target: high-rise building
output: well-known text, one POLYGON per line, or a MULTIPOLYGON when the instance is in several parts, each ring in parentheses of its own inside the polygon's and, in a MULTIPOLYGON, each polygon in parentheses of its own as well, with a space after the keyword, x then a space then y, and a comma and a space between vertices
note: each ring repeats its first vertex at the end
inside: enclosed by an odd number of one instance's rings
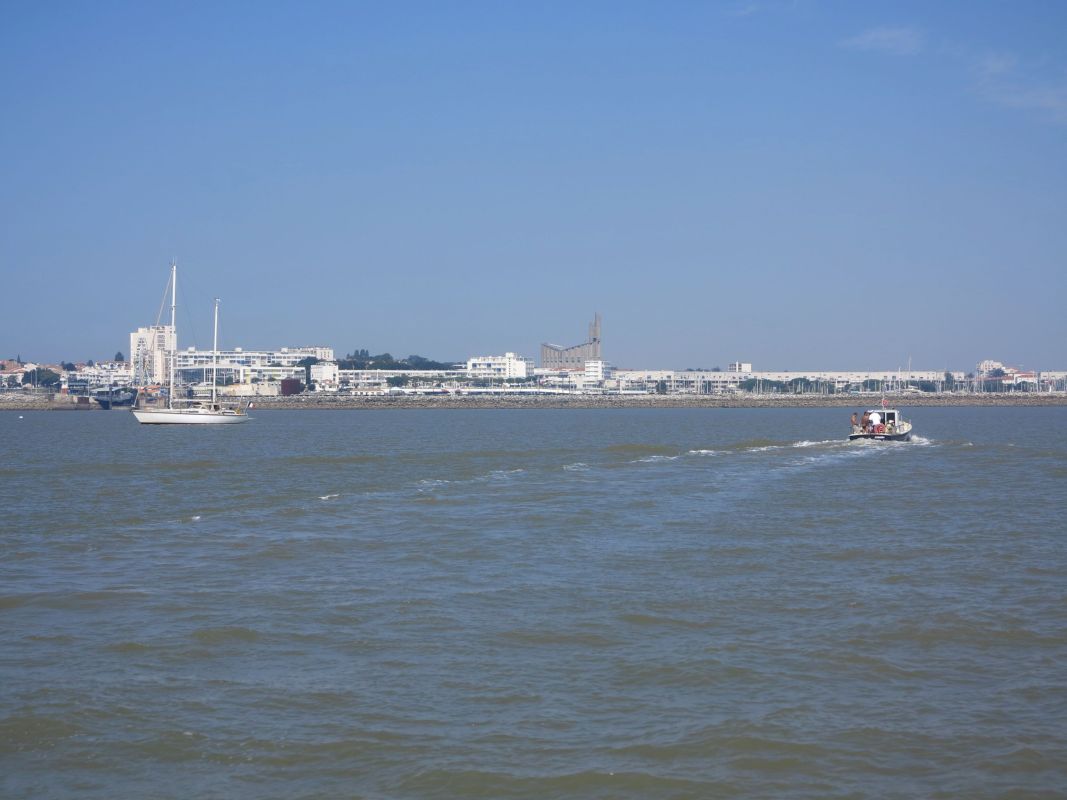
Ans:
POLYGON ((130 334, 130 362, 133 367, 134 379, 135 383, 162 383, 166 381, 169 371, 170 361, 176 349, 176 335, 174 327, 170 325, 156 325, 140 328, 130 334))
POLYGON ((586 361, 602 361, 601 342, 601 315, 597 313, 589 327, 588 340, 584 343, 567 347, 546 343, 541 344, 541 368, 555 370, 584 370, 586 361))

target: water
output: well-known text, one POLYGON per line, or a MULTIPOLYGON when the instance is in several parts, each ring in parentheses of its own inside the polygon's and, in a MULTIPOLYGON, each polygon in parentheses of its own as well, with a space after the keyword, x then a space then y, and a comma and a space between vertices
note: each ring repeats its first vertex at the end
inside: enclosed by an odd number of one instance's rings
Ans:
POLYGON ((0 468, 0 794, 4 797, 422 798, 1049 797, 1067 785, 1067 409, 915 409, 916 442, 846 444, 848 409, 261 411, 248 425, 193 429, 138 427, 126 413, 0 413, 5 455, 0 468))

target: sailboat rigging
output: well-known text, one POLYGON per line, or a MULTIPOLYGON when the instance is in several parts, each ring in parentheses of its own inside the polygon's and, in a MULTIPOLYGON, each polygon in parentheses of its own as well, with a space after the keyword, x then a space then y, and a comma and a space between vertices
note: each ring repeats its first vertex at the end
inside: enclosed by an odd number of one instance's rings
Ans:
POLYGON ((214 299, 214 327, 212 357, 212 381, 210 402, 194 401, 179 401, 175 399, 176 387, 177 336, 176 325, 176 290, 177 268, 172 263, 170 280, 171 294, 171 329, 173 336, 173 349, 169 354, 167 401, 165 407, 150 407, 146 404, 144 394, 139 391, 137 399, 131 411, 139 423, 146 424, 232 424, 246 421, 250 418, 244 408, 221 405, 217 396, 218 327, 219 298, 214 299))

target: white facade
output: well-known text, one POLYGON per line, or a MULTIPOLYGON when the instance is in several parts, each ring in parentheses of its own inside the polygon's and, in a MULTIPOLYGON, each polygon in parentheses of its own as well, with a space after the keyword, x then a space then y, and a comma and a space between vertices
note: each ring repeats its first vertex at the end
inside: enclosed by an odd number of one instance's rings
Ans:
MULTIPOLYGON (((224 363, 235 366, 252 367, 294 367, 306 358, 313 358, 323 361, 334 361, 333 348, 323 347, 280 348, 280 350, 266 351, 245 350, 238 347, 231 350, 219 350, 217 354, 220 365, 224 363)), ((198 350, 192 346, 179 352, 177 365, 179 369, 197 368, 211 365, 214 354, 212 350, 198 350)))
MULTIPOLYGON (((781 371, 737 372, 651 370, 619 370, 616 374, 620 390, 643 390, 654 391, 657 384, 664 383, 670 393, 706 394, 741 390, 743 383, 746 389, 761 391, 760 382, 781 383, 803 380, 820 385, 827 390, 840 391, 861 385, 866 381, 879 381, 891 386, 901 386, 920 381, 937 383, 944 380, 944 370, 834 371, 781 371)), ((964 381, 963 372, 952 372, 955 381, 964 381)))
POLYGON ((737 373, 753 373, 752 363, 744 362, 733 362, 728 365, 727 371, 737 373))
MULTIPOLYGON (((239 347, 231 350, 218 350, 217 355, 217 367, 220 379, 232 378, 235 383, 273 382, 292 377, 305 379, 306 373, 300 362, 308 358, 316 358, 325 361, 333 361, 333 349, 326 347, 281 348, 280 350, 264 351, 245 350, 239 347)), ((190 347, 177 353, 177 371, 184 382, 207 381, 216 354, 209 350, 200 350, 190 347)))
POLYGON ((167 380, 170 365, 169 361, 170 355, 175 351, 177 342, 175 328, 170 325, 157 325, 142 327, 130 334, 130 362, 133 366, 134 378, 137 382, 162 383, 167 380))
POLYGON ((336 391, 339 384, 339 369, 336 362, 320 362, 310 366, 310 378, 317 391, 336 391))
POLYGON ((390 379, 407 378, 406 386, 415 390, 448 388, 455 388, 466 376, 465 370, 392 370, 370 369, 349 370, 341 369, 339 373, 339 380, 342 390, 355 394, 377 394, 386 392, 390 387, 390 379))
POLYGON ((72 377, 82 380, 90 386, 128 385, 134 380, 133 367, 130 362, 122 362, 110 361, 97 363, 93 366, 81 366, 75 372, 67 373, 68 380, 72 377))
POLYGON ((605 380, 610 380, 614 375, 614 369, 608 362, 601 360, 590 360, 585 362, 582 382, 584 386, 592 386, 602 385, 605 380))
POLYGON ((477 380, 510 379, 525 379, 533 376, 534 365, 532 360, 517 355, 511 352, 507 352, 502 356, 487 356, 473 357, 467 360, 466 374, 468 378, 477 380))

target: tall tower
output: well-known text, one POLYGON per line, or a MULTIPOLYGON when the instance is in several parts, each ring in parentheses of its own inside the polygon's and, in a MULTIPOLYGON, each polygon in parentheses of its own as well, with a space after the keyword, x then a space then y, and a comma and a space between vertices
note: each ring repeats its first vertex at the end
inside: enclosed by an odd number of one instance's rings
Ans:
POLYGON ((589 325, 589 334, 588 343, 590 346, 590 360, 601 360, 601 314, 595 313, 593 322, 589 325))

